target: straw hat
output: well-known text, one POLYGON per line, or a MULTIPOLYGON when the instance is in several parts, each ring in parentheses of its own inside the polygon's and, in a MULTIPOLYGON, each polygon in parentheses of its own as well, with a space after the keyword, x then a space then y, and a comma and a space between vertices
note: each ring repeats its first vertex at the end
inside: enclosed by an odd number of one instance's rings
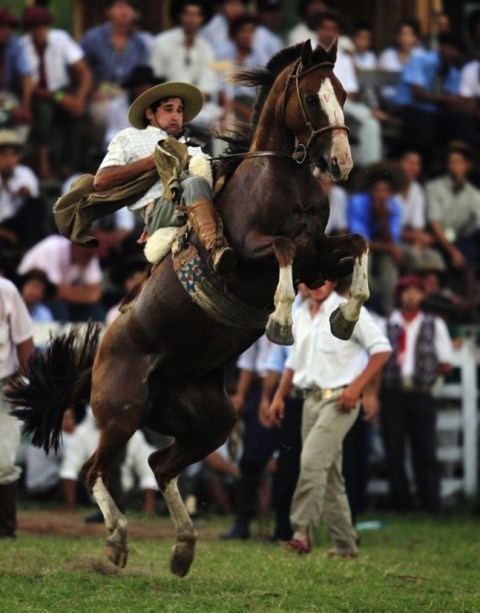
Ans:
POLYGON ((6 129, 2 129, 4 130, 0 130, 0 147, 14 147, 18 149, 22 148, 24 144, 16 132, 12 130, 6 129))
POLYGON ((154 86, 139 96, 131 105, 128 114, 128 118, 131 125, 136 128, 141 129, 145 128, 145 110, 158 101, 167 98, 177 97, 182 99, 184 107, 184 121, 188 122, 198 115, 203 106, 204 102, 203 94, 200 89, 195 86, 188 83, 170 81, 165 83, 154 86))

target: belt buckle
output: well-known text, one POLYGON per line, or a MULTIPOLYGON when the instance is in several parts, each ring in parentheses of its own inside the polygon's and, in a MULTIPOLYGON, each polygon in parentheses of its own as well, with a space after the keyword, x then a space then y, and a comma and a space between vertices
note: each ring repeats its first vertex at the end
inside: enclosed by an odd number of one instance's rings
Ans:
POLYGON ((331 398, 334 394, 334 390, 332 389, 322 389, 321 392, 321 398, 323 399, 327 399, 331 398))

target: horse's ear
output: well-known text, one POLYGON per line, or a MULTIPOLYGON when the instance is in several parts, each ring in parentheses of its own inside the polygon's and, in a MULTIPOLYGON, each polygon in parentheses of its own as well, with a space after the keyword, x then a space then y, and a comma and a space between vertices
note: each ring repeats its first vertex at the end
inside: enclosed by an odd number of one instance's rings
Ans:
POLYGON ((328 49, 326 55, 326 60, 330 63, 335 64, 337 58, 338 42, 338 38, 337 38, 328 49))
POLYGON ((302 48, 301 57, 301 62, 304 69, 310 67, 310 66, 312 62, 312 48, 310 39, 307 39, 303 44, 302 48))

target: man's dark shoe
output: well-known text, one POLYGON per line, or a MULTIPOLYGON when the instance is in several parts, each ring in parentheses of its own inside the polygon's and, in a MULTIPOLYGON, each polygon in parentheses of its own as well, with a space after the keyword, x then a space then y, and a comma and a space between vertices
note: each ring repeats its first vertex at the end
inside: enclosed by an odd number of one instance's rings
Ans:
POLYGON ((234 525, 229 531, 220 535, 221 540, 249 540, 250 536, 249 530, 245 528, 240 528, 234 525))

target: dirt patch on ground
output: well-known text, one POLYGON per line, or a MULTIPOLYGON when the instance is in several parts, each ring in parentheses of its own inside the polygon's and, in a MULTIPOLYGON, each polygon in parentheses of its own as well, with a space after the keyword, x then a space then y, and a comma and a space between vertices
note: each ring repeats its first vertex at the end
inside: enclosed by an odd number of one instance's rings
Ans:
MULTIPOLYGON (((18 515, 18 532, 32 534, 52 534, 73 537, 96 537, 103 538, 106 533, 104 524, 88 524, 84 522, 88 513, 82 512, 69 513, 62 511, 43 511, 19 510, 18 515)), ((169 517, 150 517, 146 516, 136 517, 127 515, 128 521, 128 531, 130 539, 143 540, 168 538, 173 539, 175 534, 173 525, 169 517)), ((207 540, 211 538, 216 538, 219 532, 219 526, 215 527, 202 520, 198 527, 201 531, 202 540, 207 540)))

